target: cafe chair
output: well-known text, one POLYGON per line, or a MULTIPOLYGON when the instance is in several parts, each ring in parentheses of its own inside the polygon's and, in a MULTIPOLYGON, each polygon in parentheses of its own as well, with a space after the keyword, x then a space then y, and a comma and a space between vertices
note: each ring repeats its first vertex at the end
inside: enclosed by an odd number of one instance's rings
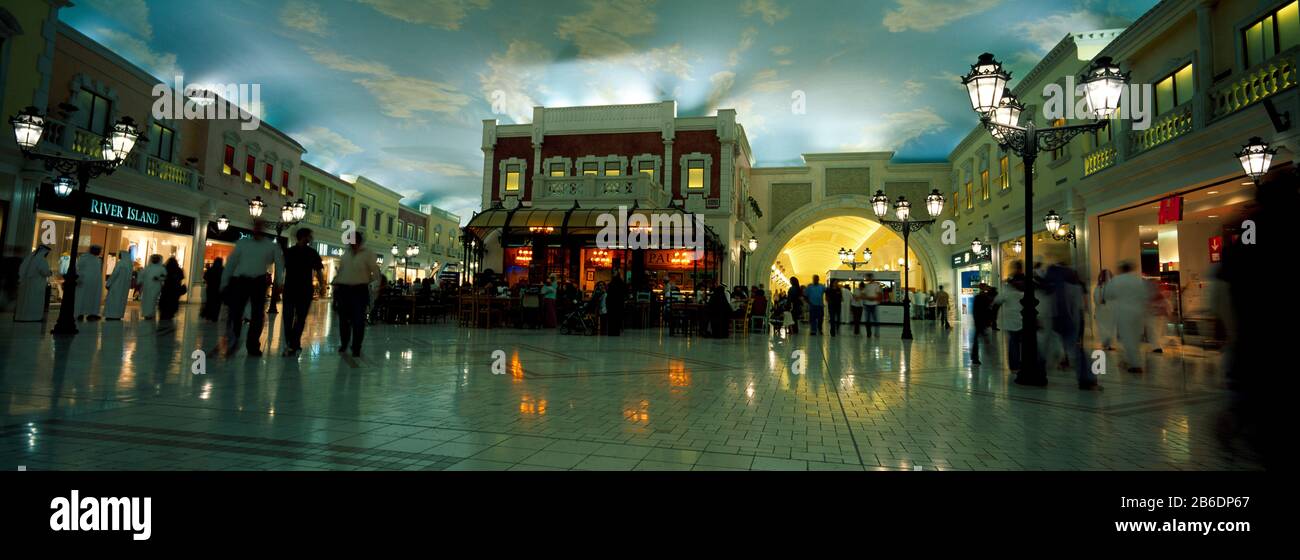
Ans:
POLYGON ((532 328, 540 328, 541 322, 541 295, 534 293, 526 293, 521 296, 520 302, 521 312, 521 320, 524 326, 532 328))
POLYGON ((743 304, 743 311, 739 317, 733 315, 731 321, 730 330, 738 336, 748 336, 748 325, 752 310, 752 300, 746 300, 743 304))

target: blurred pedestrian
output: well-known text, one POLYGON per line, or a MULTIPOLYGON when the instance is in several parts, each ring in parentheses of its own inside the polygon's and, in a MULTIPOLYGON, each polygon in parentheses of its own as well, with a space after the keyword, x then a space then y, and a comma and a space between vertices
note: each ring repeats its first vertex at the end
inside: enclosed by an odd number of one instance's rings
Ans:
POLYGON ((163 284, 166 278, 166 270, 162 263, 162 255, 154 254, 149 256, 149 265, 143 268, 137 275, 137 279, 141 286, 141 316, 147 320, 153 320, 156 313, 163 284))
POLYGON ((1123 361, 1130 373, 1143 373, 1141 353, 1141 340, 1151 297, 1149 284, 1134 270, 1132 263, 1124 262, 1119 265, 1119 274, 1108 282, 1106 290, 1107 304, 1112 306, 1116 327, 1117 337, 1123 349, 1123 361))
POLYGON ((121 251, 113 270, 106 283, 107 293, 104 308, 104 316, 106 320, 115 321, 123 319, 130 292, 133 272, 128 251, 121 251))
POLYGON ((102 250, 99 245, 92 245, 88 253, 84 253, 78 256, 76 264, 76 299, 74 305, 75 315, 78 320, 87 319, 94 321, 100 319, 101 307, 105 278, 103 270, 103 263, 100 256, 102 250))
POLYGON ((1096 338, 1104 350, 1111 351, 1113 347, 1116 325, 1112 306, 1108 299, 1107 292, 1107 286, 1112 276, 1111 272, 1107 269, 1103 269, 1098 278, 1097 286, 1093 293, 1093 314, 1096 338))
POLYGON ((971 305, 972 325, 970 345, 971 365, 980 365, 980 345, 988 345, 987 332, 992 322, 993 306, 994 299, 989 286, 985 283, 980 282, 971 305))
POLYGON ((830 336, 837 336, 839 329, 839 324, 842 317, 843 293, 839 285, 839 280, 831 280, 825 292, 825 300, 828 313, 830 336))
POLYGON ((296 244, 284 252, 284 282, 281 291, 283 309, 281 314, 283 339, 283 355, 289 357, 295 356, 302 351, 301 340, 317 284, 323 288, 325 281, 323 270, 323 263, 319 254, 311 245, 314 239, 312 230, 304 227, 295 231, 296 244))
POLYGON ((1083 282, 1076 271, 1063 263, 1057 263, 1047 269, 1044 279, 1052 296, 1052 319, 1051 328, 1058 338, 1065 357, 1074 367, 1078 388, 1082 390, 1102 390, 1096 375, 1085 358, 1081 340, 1081 330, 1085 297, 1083 282))
POLYGON ((210 322, 215 322, 219 320, 222 302, 221 287, 221 281, 224 269, 224 260, 220 257, 216 257, 213 262, 204 273, 205 297, 203 304, 203 312, 199 315, 210 322))
POLYGON ((284 264, 283 253, 279 244, 264 234, 265 222, 255 218, 251 236, 238 240, 223 271, 223 277, 221 290, 225 296, 229 307, 227 325, 227 352, 230 356, 237 352, 239 340, 243 329, 244 308, 248 306, 249 328, 245 346, 249 356, 262 356, 260 341, 265 321, 268 278, 267 268, 274 265, 274 282, 279 283, 284 281, 284 264))
POLYGON ((165 266, 165 276, 160 290, 159 305, 159 316, 162 321, 171 321, 179 310, 179 299, 188 291, 184 283, 184 273, 175 257, 169 257, 165 266))
POLYGON ((26 256, 19 267, 18 283, 19 287, 15 311, 14 320, 18 322, 38 322, 44 319, 47 297, 48 279, 53 273, 47 259, 51 248, 43 244, 35 248, 32 253, 26 256))
POLYGON ((1006 283, 1006 289, 994 297, 994 305, 998 308, 1001 315, 1001 322, 1007 334, 1007 359, 1008 369, 1013 373, 1018 373, 1022 366, 1023 319, 1022 315, 1023 307, 1022 303, 1026 281, 1023 264, 1018 260, 1012 263, 1012 272, 1006 283))

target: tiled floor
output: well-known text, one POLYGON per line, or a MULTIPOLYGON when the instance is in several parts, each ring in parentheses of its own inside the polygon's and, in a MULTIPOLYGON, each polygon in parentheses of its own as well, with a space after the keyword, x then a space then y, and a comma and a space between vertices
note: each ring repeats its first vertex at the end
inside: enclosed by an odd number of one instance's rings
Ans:
POLYGON ((1079 392, 1067 372, 1055 371, 1047 389, 1014 386, 996 356, 971 369, 961 337, 918 322, 915 341, 903 344, 895 327, 876 340, 864 336, 771 338, 758 335, 725 341, 668 337, 665 330, 631 331, 618 338, 567 336, 536 330, 469 330, 450 325, 383 325, 370 328, 361 359, 335 354, 327 306, 317 304, 306 336, 308 351, 296 360, 279 357, 279 324, 272 330, 265 358, 218 354, 222 328, 196 320, 193 305, 173 330, 138 321, 138 311, 125 323, 87 323, 71 342, 46 335, 50 325, 20 324, 0 315, 0 468, 8 469, 415 470, 772 470, 1256 469, 1257 464, 1220 448, 1212 427, 1226 400, 1215 356, 1191 348, 1149 355, 1148 374, 1136 375, 1116 371, 1112 352, 1103 393, 1079 392), (193 374, 194 351, 206 351, 206 373, 193 374), (505 351, 505 374, 493 375, 493 354, 505 351), (801 367, 790 359, 796 350, 805 353, 801 367))

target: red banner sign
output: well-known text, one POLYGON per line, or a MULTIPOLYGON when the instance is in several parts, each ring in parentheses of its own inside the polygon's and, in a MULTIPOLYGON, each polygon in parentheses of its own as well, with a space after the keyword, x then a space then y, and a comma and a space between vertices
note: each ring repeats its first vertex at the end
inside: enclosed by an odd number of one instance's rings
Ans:
POLYGON ((1223 247, 1223 236, 1213 236, 1208 238, 1209 254, 1209 259, 1211 263, 1218 263, 1221 259, 1223 247))
POLYGON ((1176 196, 1160 200, 1158 224, 1174 223, 1182 220, 1183 214, 1183 201, 1182 197, 1176 196))

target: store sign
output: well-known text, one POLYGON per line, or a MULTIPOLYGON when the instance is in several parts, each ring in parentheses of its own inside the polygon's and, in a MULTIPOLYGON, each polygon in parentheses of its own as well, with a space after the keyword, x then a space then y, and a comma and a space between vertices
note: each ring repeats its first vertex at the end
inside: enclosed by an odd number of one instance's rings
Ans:
MULTIPOLYGON (((215 222, 209 222, 207 230, 207 236, 208 240, 220 241, 230 243, 236 243, 240 240, 246 238, 251 237, 253 233, 251 230, 232 225, 228 225, 225 231, 220 231, 215 222)), ((278 239, 273 232, 264 232, 264 236, 274 239, 278 239)))
POLYGON ((317 242, 317 251, 321 256, 340 257, 344 254, 344 248, 330 245, 326 243, 317 242))
POLYGON ((687 250, 649 250, 644 252, 644 262, 647 267, 656 268, 691 268, 694 263, 694 256, 693 251, 687 250))
POLYGON ((962 267, 985 262, 991 262, 991 251, 986 250, 981 253, 977 254, 969 250, 965 250, 952 256, 952 267, 962 267))
POLYGON ((188 235, 193 233, 195 222, 194 218, 173 213, 143 205, 97 195, 87 192, 75 191, 66 197, 59 197, 50 185, 44 185, 38 195, 37 205, 40 209, 73 216, 79 211, 84 218, 188 235))
POLYGON ((1158 224, 1175 223, 1183 220, 1183 199, 1180 195, 1160 200, 1159 207, 1158 224))
POLYGON ((1223 236, 1213 236, 1208 239, 1209 253, 1209 261, 1212 263, 1216 263, 1221 262, 1223 246, 1223 236))

